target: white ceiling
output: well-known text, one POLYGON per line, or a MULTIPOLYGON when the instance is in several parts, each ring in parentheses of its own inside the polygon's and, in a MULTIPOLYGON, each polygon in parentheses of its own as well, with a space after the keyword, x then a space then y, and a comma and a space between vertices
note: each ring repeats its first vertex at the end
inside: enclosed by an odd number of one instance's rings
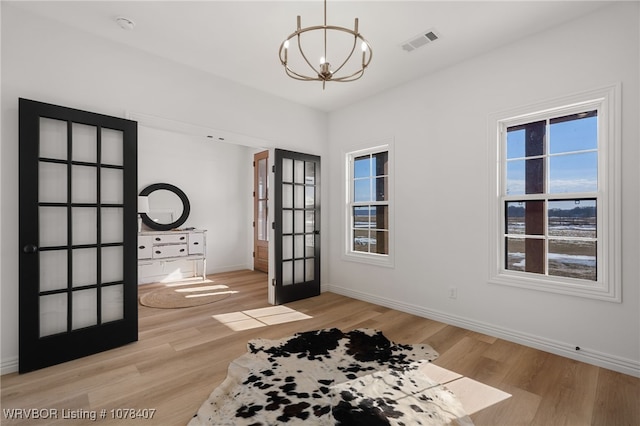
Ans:
POLYGON ((302 82, 286 77, 278 57, 279 43, 296 29, 296 16, 301 14, 302 26, 321 25, 323 21, 323 0, 285 1, 237 1, 48 1, 38 2, 28 1, 11 3, 17 7, 55 20, 76 28, 210 73, 323 111, 330 111, 530 35, 536 34, 602 7, 608 2, 588 1, 362 1, 327 0, 328 24, 352 28, 355 16, 359 18, 359 30, 372 46, 373 60, 363 79, 349 83, 328 83, 324 91, 321 82, 302 82), (404 42, 426 30, 434 29, 442 38, 408 54, 400 48, 404 42), (125 16, 137 24, 132 31, 124 31, 114 22, 117 16, 125 16))

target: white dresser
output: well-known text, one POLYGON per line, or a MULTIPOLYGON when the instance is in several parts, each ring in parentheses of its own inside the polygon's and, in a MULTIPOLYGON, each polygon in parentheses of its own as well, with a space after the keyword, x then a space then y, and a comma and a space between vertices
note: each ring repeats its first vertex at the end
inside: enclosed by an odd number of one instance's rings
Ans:
POLYGON ((154 231, 146 231, 138 233, 138 265, 148 265, 156 263, 170 262, 188 260, 194 261, 193 270, 193 275, 196 276, 197 270, 197 262, 202 261, 202 278, 206 280, 206 230, 192 229, 194 230, 154 231))

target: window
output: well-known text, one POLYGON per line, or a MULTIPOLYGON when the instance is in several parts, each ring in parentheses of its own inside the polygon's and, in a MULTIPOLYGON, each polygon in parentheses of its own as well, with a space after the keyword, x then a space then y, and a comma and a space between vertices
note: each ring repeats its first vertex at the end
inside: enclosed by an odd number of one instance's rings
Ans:
POLYGON ((346 253, 349 259, 388 266, 392 265, 391 205, 390 166, 391 162, 389 144, 346 154, 348 175, 347 182, 347 226, 346 253))
POLYGON ((492 138, 497 147, 497 171, 493 188, 497 188, 494 225, 491 229, 494 246, 491 251, 491 281, 542 290, 620 301, 619 234, 619 185, 615 184, 619 179, 617 132, 614 117, 616 87, 537 106, 529 112, 518 111, 512 116, 494 118, 499 140, 492 138))

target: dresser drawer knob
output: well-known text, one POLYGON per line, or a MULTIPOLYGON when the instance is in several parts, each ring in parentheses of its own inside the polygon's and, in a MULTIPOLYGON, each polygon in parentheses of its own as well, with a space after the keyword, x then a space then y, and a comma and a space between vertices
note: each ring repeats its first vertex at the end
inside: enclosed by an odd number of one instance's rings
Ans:
POLYGON ((181 235, 180 240, 184 240, 185 238, 186 237, 182 236, 181 235))
POLYGON ((184 249, 180 249, 180 252, 184 252, 186 250, 184 249))
POLYGON ((156 241, 161 241, 161 238, 160 237, 156 237, 155 240, 156 241))
POLYGON ((144 249, 147 247, 143 245, 142 245, 138 247, 140 248, 138 249, 144 249))
POLYGON ((199 245, 199 242, 193 242, 193 245, 199 245))
POLYGON ((162 252, 158 250, 154 252, 157 254, 161 254, 162 252))

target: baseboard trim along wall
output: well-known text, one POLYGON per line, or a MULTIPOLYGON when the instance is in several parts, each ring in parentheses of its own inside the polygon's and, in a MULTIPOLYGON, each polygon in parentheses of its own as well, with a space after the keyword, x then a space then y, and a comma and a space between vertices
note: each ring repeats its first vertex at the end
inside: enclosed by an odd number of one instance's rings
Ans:
POLYGON ((19 368, 19 364, 18 357, 11 357, 11 358, 4 360, 0 361, 0 375, 4 375, 6 374, 18 372, 19 368))
POLYGON ((327 284, 328 291, 338 294, 390 308, 447 324, 499 338, 561 356, 601 367, 636 377, 640 377, 640 362, 615 356, 581 347, 579 351, 575 351, 575 346, 568 343, 556 341, 474 320, 456 315, 452 315, 435 310, 427 309, 423 307, 373 295, 363 292, 356 291, 335 285, 327 284))

